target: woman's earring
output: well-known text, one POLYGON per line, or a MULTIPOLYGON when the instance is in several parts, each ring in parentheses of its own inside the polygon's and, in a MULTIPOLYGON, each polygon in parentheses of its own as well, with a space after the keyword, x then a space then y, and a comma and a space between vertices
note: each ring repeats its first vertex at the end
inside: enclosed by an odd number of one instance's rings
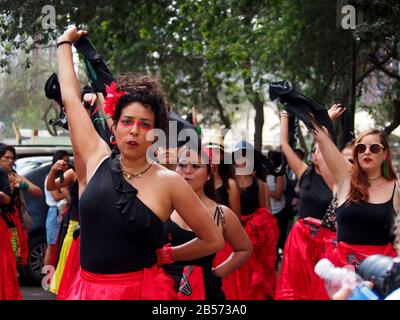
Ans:
POLYGON ((115 145, 117 144, 116 139, 114 135, 111 135, 109 140, 110 142, 110 144, 115 145))
POLYGON ((388 178, 389 174, 388 173, 388 164, 387 160, 384 160, 382 164, 383 177, 384 176, 386 178, 388 178))

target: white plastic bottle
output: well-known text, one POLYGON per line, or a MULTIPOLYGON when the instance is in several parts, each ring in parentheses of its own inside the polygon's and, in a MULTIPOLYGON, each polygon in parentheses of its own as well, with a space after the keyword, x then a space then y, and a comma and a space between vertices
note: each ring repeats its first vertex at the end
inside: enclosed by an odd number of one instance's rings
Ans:
POLYGON ((369 287, 363 284, 363 280, 358 274, 353 271, 349 269, 343 268, 338 268, 333 265, 328 259, 321 259, 317 264, 314 269, 314 270, 321 278, 325 280, 325 288, 329 297, 332 298, 334 294, 342 288, 345 283, 353 290, 348 300, 378 300, 378 296, 371 291, 369 287))

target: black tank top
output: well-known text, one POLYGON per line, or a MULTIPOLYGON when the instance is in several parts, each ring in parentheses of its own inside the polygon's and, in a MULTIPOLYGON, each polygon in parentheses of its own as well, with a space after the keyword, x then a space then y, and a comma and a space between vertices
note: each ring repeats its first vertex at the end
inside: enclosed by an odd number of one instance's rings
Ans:
POLYGON ((305 171, 300 178, 299 183, 300 190, 299 193, 299 197, 300 201, 298 211, 298 217, 303 218, 310 217, 322 220, 332 200, 333 196, 332 192, 321 175, 317 174, 313 168, 311 168, 311 172, 307 172, 308 170, 305 171))
POLYGON ((253 178, 253 182, 250 186, 246 188, 240 189, 241 213, 243 215, 249 215, 255 212, 257 209, 259 205, 258 200, 258 194, 259 188, 258 184, 257 179, 253 178))
POLYGON ((153 266, 157 260, 156 249, 162 247, 163 241, 163 223, 137 196, 138 191, 123 178, 118 156, 103 161, 81 195, 79 207, 81 231, 81 249, 80 253, 81 265, 83 269, 93 273, 112 274, 131 272, 136 271, 153 266))
POLYGON ((378 204, 374 204, 362 201, 358 204, 352 202, 349 206, 346 202, 336 209, 336 217, 338 226, 337 237, 338 241, 342 241, 349 244, 364 245, 385 245, 394 241, 392 230, 395 214, 393 203, 394 188, 391 199, 384 203, 378 204))
POLYGON ((218 199, 218 203, 229 207, 229 195, 227 189, 227 188, 223 183, 220 187, 215 190, 217 194, 218 199))
MULTIPOLYGON (((164 270, 174 278, 176 291, 178 291, 182 276, 184 267, 192 265, 195 266, 201 266, 203 271, 204 285, 207 300, 224 300, 225 298, 222 288, 222 283, 221 279, 211 274, 215 254, 205 256, 197 259, 185 261, 177 261, 172 264, 165 265, 163 266, 164 270)), ((196 237, 194 232, 183 229, 180 226, 170 219, 168 219, 164 224, 164 243, 170 243, 172 247, 181 245, 190 241, 196 237)), ((225 223, 222 209, 217 206, 214 216, 214 220, 218 226, 225 223)))
POLYGON ((79 194, 78 192, 79 188, 79 184, 77 179, 73 184, 69 186, 69 190, 71 198, 71 202, 69 210, 70 210, 71 216, 70 214, 70 219, 77 221, 79 221, 79 194))

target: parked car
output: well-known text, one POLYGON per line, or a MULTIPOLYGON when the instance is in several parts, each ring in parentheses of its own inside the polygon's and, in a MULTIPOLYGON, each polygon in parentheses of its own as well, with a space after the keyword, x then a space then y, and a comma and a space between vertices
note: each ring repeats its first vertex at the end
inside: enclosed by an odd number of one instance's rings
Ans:
MULTIPOLYGON (((24 196, 29 214, 31 215, 33 222, 32 227, 28 230, 29 246, 28 265, 18 267, 19 275, 25 283, 36 285, 40 285, 43 276, 42 269, 44 261, 44 257, 47 247, 45 223, 47 215, 48 207, 45 201, 45 197, 35 197, 24 191, 24 196)), ((60 150, 67 150, 72 156, 72 148, 69 146, 15 146, 17 151, 16 170, 19 174, 24 176, 42 189, 44 195, 44 181, 49 172, 52 165, 52 156, 55 151, 60 150)))

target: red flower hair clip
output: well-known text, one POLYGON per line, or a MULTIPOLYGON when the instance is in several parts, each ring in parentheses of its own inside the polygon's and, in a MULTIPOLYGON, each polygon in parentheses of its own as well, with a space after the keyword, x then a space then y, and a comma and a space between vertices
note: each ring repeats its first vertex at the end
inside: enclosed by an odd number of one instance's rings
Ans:
POLYGON ((106 92, 107 94, 105 98, 104 105, 104 112, 112 117, 114 117, 116 107, 120 98, 128 92, 123 91, 119 91, 115 82, 112 82, 110 86, 106 86, 106 92))

